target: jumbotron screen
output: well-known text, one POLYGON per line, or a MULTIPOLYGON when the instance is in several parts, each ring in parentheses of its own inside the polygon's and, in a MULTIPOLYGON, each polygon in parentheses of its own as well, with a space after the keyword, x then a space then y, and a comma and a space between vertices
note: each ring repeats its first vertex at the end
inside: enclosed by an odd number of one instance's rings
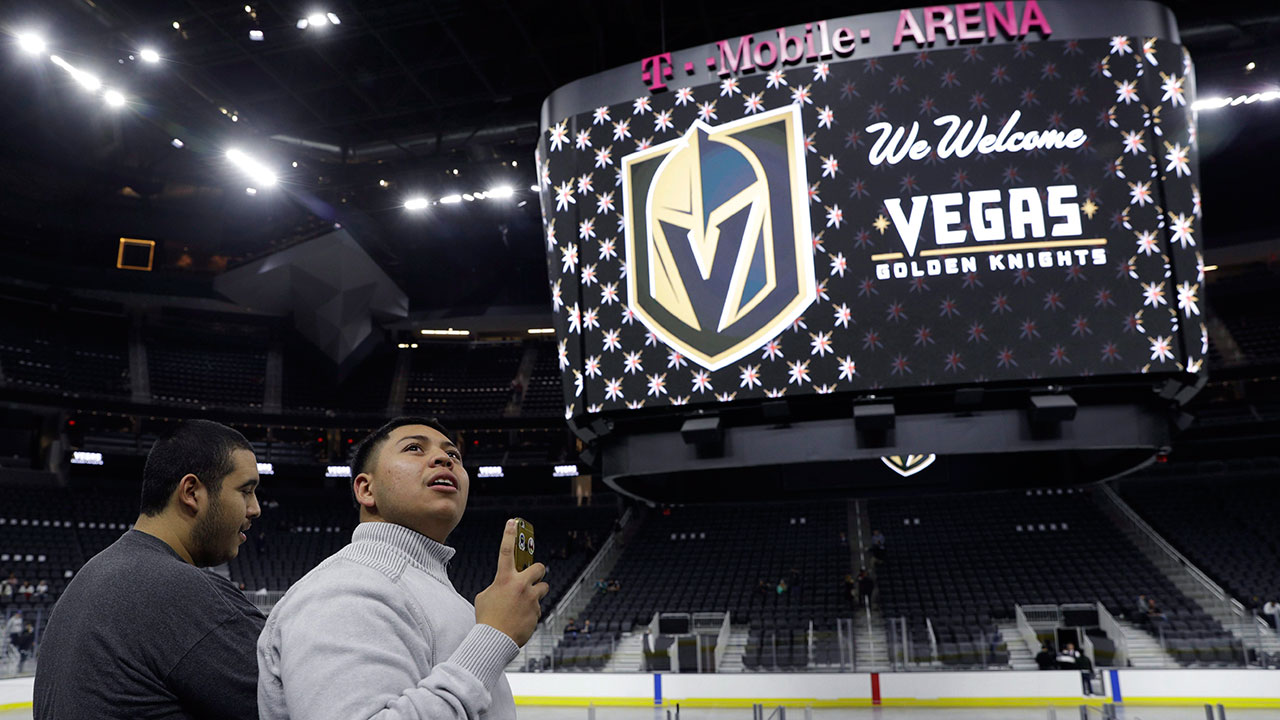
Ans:
POLYGON ((565 378, 566 417, 648 408, 919 386, 1148 373, 1200 372, 1208 345, 1201 304, 1204 273, 1192 62, 1175 37, 1110 34, 1107 28, 1138 24, 1123 16, 1075 18, 1076 3, 984 3, 842 18, 723 40, 679 53, 657 56, 564 89, 573 100, 548 98, 537 158, 560 368, 565 378), (582 111, 556 117, 555 110, 575 106, 582 111))

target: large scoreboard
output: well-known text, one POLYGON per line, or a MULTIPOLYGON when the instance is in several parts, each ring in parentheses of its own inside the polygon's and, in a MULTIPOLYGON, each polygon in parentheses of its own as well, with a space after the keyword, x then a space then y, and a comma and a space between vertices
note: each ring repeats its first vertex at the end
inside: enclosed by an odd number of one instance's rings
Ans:
POLYGON ((1204 279, 1193 66, 1168 10, 1153 3, 1027 1, 943 5, 823 20, 710 42, 706 46, 657 55, 558 89, 544 104, 537 165, 566 419, 634 415, 669 406, 710 406, 744 400, 945 385, 1202 372, 1208 341, 1202 313, 1204 279))

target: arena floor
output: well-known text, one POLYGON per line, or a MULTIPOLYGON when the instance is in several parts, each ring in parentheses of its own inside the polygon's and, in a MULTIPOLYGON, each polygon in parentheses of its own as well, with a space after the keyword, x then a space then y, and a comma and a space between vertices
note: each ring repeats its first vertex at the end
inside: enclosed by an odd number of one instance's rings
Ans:
MULTIPOLYGON (((1047 708, 906 708, 830 709, 812 710, 813 720, 1076 720, 1081 717, 1078 708, 1062 707, 1051 710, 1047 708)), ((1204 717, 1202 708, 1193 707, 1119 707, 1116 717, 1122 720, 1199 720, 1204 717)), ((580 707, 525 707, 518 710, 520 720, 588 720, 588 710, 580 707)), ((668 720, 667 709, 627 708, 596 708, 595 720, 668 720)), ((751 717, 751 709, 681 709, 680 720, 746 720, 751 717)), ((1228 720, 1265 720, 1280 719, 1280 707, 1272 709, 1234 709, 1227 712, 1228 720)), ((31 710, 0 712, 0 720, 32 720, 31 710)), ((805 720, 803 708, 788 709, 789 720, 805 720)), ((1092 720, 1100 720, 1100 710, 1090 709, 1088 717, 1092 720)), ((671 708, 671 719, 676 716, 671 708)))

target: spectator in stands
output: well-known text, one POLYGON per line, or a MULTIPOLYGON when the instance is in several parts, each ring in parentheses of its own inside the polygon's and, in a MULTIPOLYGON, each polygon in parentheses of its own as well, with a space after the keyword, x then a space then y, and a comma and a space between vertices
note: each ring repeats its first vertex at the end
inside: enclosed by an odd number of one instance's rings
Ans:
POLYGON ((579 631, 575 618, 569 618, 564 628, 563 634, 566 636, 576 637, 578 635, 579 631))
POLYGON ((591 623, 590 619, 585 619, 582 626, 581 631, 581 635, 589 639, 591 635, 591 623))
POLYGON ((1262 610, 1265 620, 1274 628, 1280 629, 1280 604, 1274 600, 1269 600, 1262 606, 1262 610))
POLYGON ((611 579, 608 584, 607 589, 608 592, 613 593, 619 592, 621 588, 620 582, 616 579, 611 579))
POLYGON ((775 587, 776 594, 780 596, 788 592, 789 588, 786 578, 780 579, 775 587))
POLYGON ((856 592, 857 588, 857 584, 852 574, 846 574, 843 581, 843 594, 851 605, 856 605, 857 597, 856 592))
POLYGON ((29 623, 24 625, 23 630, 18 636, 15 646, 19 653, 19 661, 17 672, 22 673, 25 662, 30 658, 33 653, 34 645, 34 626, 29 623))
POLYGON ((0 607, 5 606, 12 602, 14 594, 14 586, 7 582, 0 583, 0 607))
POLYGON ((875 580, 869 573, 868 569, 864 567, 861 570, 857 579, 857 583, 859 599, 859 605, 863 607, 870 607, 871 598, 875 587, 875 580))
POLYGON ((18 638, 22 631, 23 625, 23 615, 22 611, 16 611, 10 617, 5 625, 5 634, 8 638, 10 643, 16 646, 18 638))
POLYGON ((869 551, 875 563, 883 563, 886 558, 886 543, 885 536, 878 530, 873 530, 871 540, 872 546, 869 551))
POLYGON ((1154 598, 1152 597, 1147 597, 1147 616, 1153 625, 1157 622, 1163 622, 1167 620, 1167 616, 1160 610, 1154 598))
POLYGON ((86 563, 62 593, 43 634, 34 690, 34 719, 93 717, 97 718, 188 717, 194 712, 214 718, 258 718, 255 645, 265 617, 228 579, 202 569, 234 559, 250 525, 261 512, 255 494, 259 479, 255 454, 243 434, 217 423, 195 419, 178 425, 155 442, 143 469, 140 512, 133 529, 86 563))
POLYGON ((457 445, 446 430, 433 420, 401 417, 388 422, 365 438, 353 451, 351 488, 361 518, 350 543, 298 582, 273 609, 259 642, 259 709, 262 720, 333 720, 384 715, 393 717, 514 719, 514 700, 503 670, 534 632, 540 613, 539 601, 546 595, 545 566, 538 562, 522 571, 515 570, 516 521, 508 520, 503 530, 494 582, 476 596, 474 607, 454 590, 445 567, 455 551, 443 544, 465 513, 470 480, 457 445))
POLYGON ((35 593, 35 587, 28 581, 24 581, 18 591, 24 602, 29 602, 35 593))
POLYGON ((1077 660, 1076 665, 1081 675, 1083 695, 1093 695, 1093 666, 1088 656, 1077 651, 1077 660))
POLYGON ((1035 657, 1035 661, 1040 670, 1052 670, 1057 668, 1057 662, 1056 653, 1047 644, 1042 642, 1039 653, 1035 657))
POLYGON ((1075 647, 1073 643, 1069 642, 1061 649, 1060 649, 1056 658, 1059 669, 1076 669, 1078 665, 1079 652, 1075 647))
POLYGON ((1140 623, 1147 621, 1148 599, 1146 595, 1140 595, 1139 594, 1136 605, 1137 610, 1134 619, 1140 623))
POLYGON ((41 579, 37 584, 35 590, 35 595, 38 600, 43 600, 47 599, 50 591, 50 587, 45 579, 41 579))
POLYGON ((596 590, 598 594, 605 594, 608 590, 608 584, 605 579, 606 578, 600 577, 597 581, 595 585, 596 590))
POLYGON ((771 590, 769 583, 762 579, 758 581, 756 588, 756 593, 761 596, 768 596, 771 590))

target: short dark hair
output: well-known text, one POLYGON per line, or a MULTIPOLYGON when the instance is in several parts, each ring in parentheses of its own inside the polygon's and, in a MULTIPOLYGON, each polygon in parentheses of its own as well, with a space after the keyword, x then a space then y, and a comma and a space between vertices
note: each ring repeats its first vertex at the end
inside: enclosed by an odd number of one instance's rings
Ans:
POLYGON ((252 446, 240 431, 219 423, 206 420, 189 420, 181 423, 163 435, 154 443, 144 466, 140 508, 142 514, 153 516, 163 511, 182 477, 192 473, 212 492, 220 491, 222 480, 234 470, 232 455, 235 450, 253 450, 252 446))
POLYGON ((395 429, 409 425, 421 425, 433 428, 446 437, 450 442, 454 442, 453 434, 436 419, 412 416, 400 416, 390 420, 369 434, 356 445, 351 456, 350 467, 352 483, 351 490, 353 503, 359 506, 355 499, 354 488, 354 479, 360 474, 369 470, 373 463, 377 451, 395 429))

